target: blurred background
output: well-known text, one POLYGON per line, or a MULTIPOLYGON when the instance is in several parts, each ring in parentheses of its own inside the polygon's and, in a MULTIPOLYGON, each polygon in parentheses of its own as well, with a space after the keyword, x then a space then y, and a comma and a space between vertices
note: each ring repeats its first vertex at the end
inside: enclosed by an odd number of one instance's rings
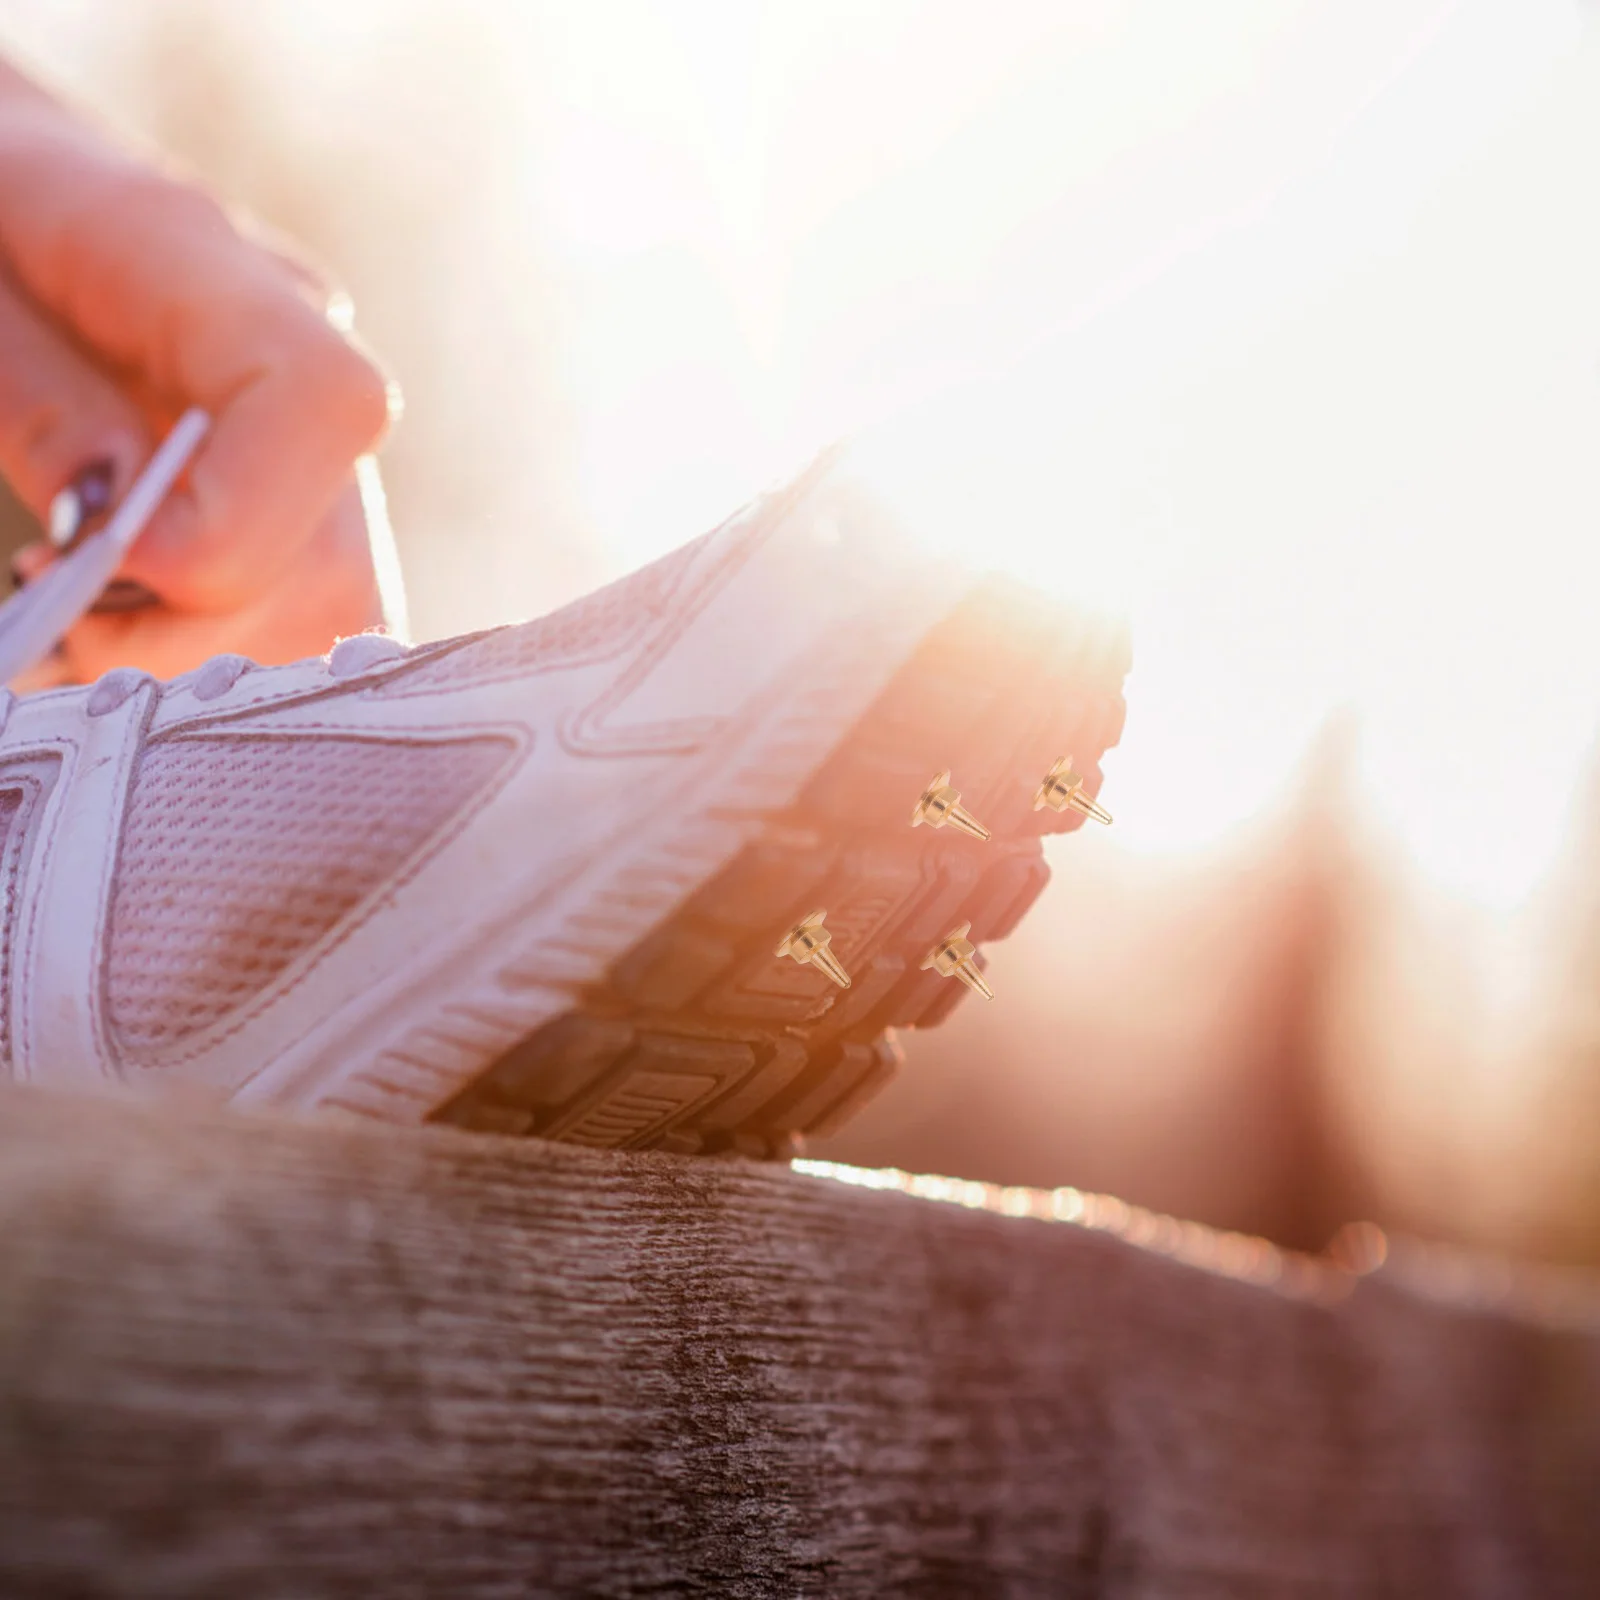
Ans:
POLYGON ((0 0, 0 49, 304 244, 355 297, 359 326, 403 384, 408 411, 383 460, 419 637, 541 613, 695 534, 832 437, 862 434, 916 496, 960 507, 986 548, 1033 580, 1130 606, 1136 627, 1128 730, 1102 793, 1117 826, 1052 847, 1056 884, 989 971, 1000 999, 913 1039, 899 1083, 816 1154, 1024 1183, 1070 1183, 1314 1248, 1349 1218, 1558 1259, 1600 1261, 1600 625, 1600 28, 1582 0, 884 0, 455 0, 139 0, 0 0))

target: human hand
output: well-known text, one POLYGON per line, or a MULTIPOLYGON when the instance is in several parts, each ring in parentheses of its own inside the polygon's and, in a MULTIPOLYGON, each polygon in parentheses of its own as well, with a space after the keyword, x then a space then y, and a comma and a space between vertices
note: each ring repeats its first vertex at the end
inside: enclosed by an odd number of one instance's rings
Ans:
MULTIPOLYGON (((353 342, 333 291, 280 247, 246 235, 203 190, 126 151, 0 62, 0 472, 41 521, 58 492, 98 465, 110 473, 112 498, 123 494, 173 420, 191 404, 208 409, 214 424, 184 479, 153 518, 119 574, 153 592, 159 604, 81 619, 55 658, 18 687, 87 680, 118 664, 171 676, 224 649, 278 662, 324 651, 334 638, 384 621, 357 466, 390 423, 394 393, 371 358, 353 342)), ((54 556, 41 541, 18 553, 19 577, 35 577, 54 556)), ((375 488, 370 462, 360 476, 375 488)))

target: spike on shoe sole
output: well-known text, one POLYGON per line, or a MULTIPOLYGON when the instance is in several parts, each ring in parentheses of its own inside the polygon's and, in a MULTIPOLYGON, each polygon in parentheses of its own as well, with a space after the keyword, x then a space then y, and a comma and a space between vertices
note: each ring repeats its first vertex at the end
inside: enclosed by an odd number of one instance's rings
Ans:
POLYGON ((823 925, 826 911, 817 909, 792 927, 776 947, 774 954, 779 957, 788 956, 801 965, 809 964, 818 968, 840 988, 851 988, 851 977, 830 947, 832 935, 823 925))
POLYGON ((1035 796, 1033 809, 1037 811, 1047 806, 1058 812, 1071 808, 1104 825, 1111 825, 1112 815, 1086 792, 1084 779, 1075 772, 1071 755, 1059 759, 1046 774, 1035 796))
POLYGON ((949 825, 981 841, 989 841, 991 833, 962 806, 960 793, 950 785, 951 772, 946 770, 937 774, 923 792, 913 810, 911 824, 914 828, 925 822, 936 829, 949 825))
POLYGON ((967 937, 972 925, 968 922, 960 925, 944 937, 923 959, 920 965, 923 970, 931 969, 946 977, 953 976, 986 999, 993 1000, 994 994, 975 962, 976 948, 967 937))

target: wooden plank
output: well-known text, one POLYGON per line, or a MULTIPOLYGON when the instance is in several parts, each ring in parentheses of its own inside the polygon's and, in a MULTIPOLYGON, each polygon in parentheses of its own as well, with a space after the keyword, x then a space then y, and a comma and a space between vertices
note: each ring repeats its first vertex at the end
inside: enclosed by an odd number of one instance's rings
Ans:
POLYGON ((713 1593, 734 1595, 1551 1596, 1600 1592, 1594 1496, 1600 1481, 1600 1343, 1587 1301, 1561 1301, 1562 1325, 1461 1303, 1449 1264, 1429 1257, 1427 1294, 1385 1272, 1362 1278, 1079 1196, 922 1184, 922 1196, 781 1168, 587 1151, 431 1130, 413 1134, 11 1091, 0 1097, 0 1591, 7 1595, 476 1595, 713 1593))

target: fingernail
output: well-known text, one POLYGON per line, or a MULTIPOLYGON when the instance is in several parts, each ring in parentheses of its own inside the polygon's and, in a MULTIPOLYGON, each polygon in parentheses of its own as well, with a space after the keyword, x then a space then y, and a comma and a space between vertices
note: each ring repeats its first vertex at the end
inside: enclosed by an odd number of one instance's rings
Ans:
POLYGON ((47 518, 47 534, 52 546, 58 550, 70 548, 92 523, 107 513, 111 506, 116 473, 115 463, 108 458, 102 458, 84 467, 51 501, 47 518))
POLYGON ((151 608, 162 603, 159 595, 144 585, 130 579, 113 579, 105 588, 90 609, 92 615, 115 615, 151 608))

